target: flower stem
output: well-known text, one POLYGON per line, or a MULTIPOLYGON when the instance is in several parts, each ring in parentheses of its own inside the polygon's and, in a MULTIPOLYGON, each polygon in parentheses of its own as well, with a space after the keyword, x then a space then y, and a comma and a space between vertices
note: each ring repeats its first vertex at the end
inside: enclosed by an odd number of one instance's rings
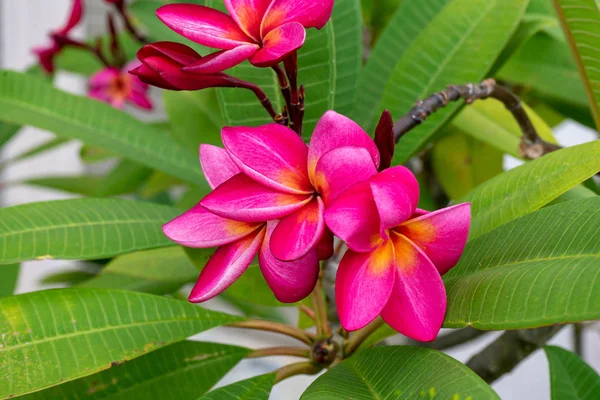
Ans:
POLYGON ((384 324, 383 318, 379 317, 368 325, 354 333, 345 343, 344 350, 344 356, 347 357, 351 355, 366 339, 384 324))
POLYGON ((299 310, 305 314, 311 319, 314 321, 316 321, 316 317, 314 311, 310 308, 307 306, 303 304, 300 304, 299 306, 299 310))
POLYGON ((229 325, 230 327, 255 330, 267 331, 282 334, 297 339, 310 346, 311 346, 315 338, 310 334, 297 328, 287 325, 270 321, 254 320, 248 320, 234 323, 229 325))
POLYGON ((293 123, 295 115, 295 110, 292 106, 292 102, 290 86, 287 79, 284 71, 278 64, 272 67, 275 72, 279 82, 281 92, 286 104, 287 111, 288 111, 290 125, 293 129, 293 123))
POLYGON ((310 359, 310 349, 301 348, 297 347, 275 347, 271 348, 259 349, 249 354, 246 358, 257 358, 273 356, 292 356, 306 358, 310 359))
POLYGON ((323 297, 323 292, 321 278, 319 278, 312 294, 313 309, 315 313, 315 319, 317 330, 317 337, 323 337, 327 338, 332 335, 330 327, 327 318, 327 314, 323 297))
POLYGON ((312 375, 316 374, 322 370, 322 367, 314 363, 308 361, 306 362, 301 362, 287 365, 277 370, 276 375, 275 383, 278 383, 284 380, 293 376, 300 375, 312 375))

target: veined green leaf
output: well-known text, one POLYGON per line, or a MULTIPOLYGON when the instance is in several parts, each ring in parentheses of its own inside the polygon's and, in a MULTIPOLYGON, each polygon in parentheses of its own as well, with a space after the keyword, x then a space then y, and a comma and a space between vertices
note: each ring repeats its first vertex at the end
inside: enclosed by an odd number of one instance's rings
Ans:
POLYGON ((481 185, 461 200, 461 202, 472 201, 472 218, 470 239, 474 239, 507 222, 538 209, 585 180, 596 174, 600 169, 600 141, 591 142, 553 152, 502 174, 481 185))
POLYGON ((50 258, 59 259, 100 259, 138 250, 169 246, 173 244, 163 234, 161 228, 163 224, 178 215, 180 211, 174 208, 154 204, 116 199, 88 199, 80 199, 34 203, 0 209, 0 264, 7 264, 21 261, 50 258))
POLYGON ((43 143, 42 144, 17 155, 9 160, 9 162, 13 162, 21 160, 38 155, 47 151, 52 150, 63 145, 67 143, 71 140, 67 138, 56 137, 43 143))
POLYGON ((64 289, 37 292, 0 299, 0 329, 1 334, 0 362, 3 378, 0 382, 0 399, 33 392, 102 371, 205 330, 238 320, 235 316, 210 311, 182 301, 133 292, 87 289, 64 289))
POLYGON ((91 400, 109 399, 114 400, 196 400, 198 396, 207 391, 241 360, 248 354, 249 350, 238 347, 213 343, 184 341, 166 347, 102 372, 23 397, 23 400, 72 399, 85 398, 91 400))
MULTIPOLYGON (((397 118, 410 111, 416 101, 445 88, 448 84, 457 83, 478 82, 484 78, 519 24, 528 2, 520 0, 454 0, 441 10, 412 42, 395 65, 376 111, 380 112, 387 108, 397 118)), ((447 121, 460 107, 460 103, 452 103, 428 118, 426 122, 404 136, 394 155, 394 164, 404 163, 416 152, 421 149, 443 123, 447 121)))
POLYGON ((598 67, 600 60, 600 45, 598 41, 600 34, 600 10, 595 0, 553 0, 558 17, 575 58, 580 75, 585 87, 592 114, 596 123, 596 127, 600 130, 600 71, 598 67))
POLYGON ((200 144, 204 143, 222 146, 222 143, 220 135, 221 129, 224 125, 216 96, 216 90, 212 89, 198 91, 164 91, 163 96, 164 96, 165 106, 172 128, 173 137, 193 152, 198 152, 200 144))
POLYGON ((12 295, 16 287, 18 276, 19 276, 20 266, 19 264, 12 264, 10 265, 4 265, 0 266, 0 297, 8 296, 12 295))
MULTIPOLYGON (((306 137, 310 137, 319 118, 328 110, 335 110, 344 114, 350 113, 354 106, 355 94, 362 56, 362 46, 360 0, 336 0, 334 6, 332 17, 329 23, 320 31, 313 29, 308 29, 306 43, 298 52, 298 81, 305 86, 306 91, 304 133, 306 137)), ((269 123, 270 118, 252 93, 246 90, 224 88, 219 90, 219 98, 226 124, 239 126, 248 125, 252 126, 269 123)), ((283 103, 275 74, 270 69, 258 69, 247 62, 231 70, 232 75, 256 84, 264 90, 271 100, 277 110, 281 110, 283 103)))
POLYGON ((559 347, 551 346, 546 346, 544 350, 549 361, 550 371, 551 395, 553 400, 575 399, 580 400, 594 400, 600 392, 600 377, 597 372, 576 355, 559 347))
POLYGON ((56 132, 65 137, 80 139, 89 144, 106 148, 129 159, 192 183, 202 182, 204 179, 195 153, 187 150, 162 132, 138 121, 132 117, 105 104, 94 100, 69 94, 56 89, 41 79, 22 73, 4 71, 0 73, 0 106, 2 110, 0 119, 13 123, 26 124, 56 132))
POLYGON ((238 400, 242 399, 247 400, 268 400, 273 386, 274 386, 276 374, 274 372, 237 382, 221 388, 216 389, 199 398, 198 400, 238 400))
POLYGON ((76 285, 82 282, 91 279, 96 275, 94 273, 85 271, 68 271, 64 272, 60 272, 51 274, 44 277, 39 283, 46 284, 66 284, 69 286, 76 285))
MULTIPOLYGON (((199 272, 192 264, 181 247, 174 246, 165 248, 137 252, 123 255, 114 259, 100 272, 98 276, 79 285, 79 287, 98 288, 110 288, 137 291, 158 294, 166 294, 174 292, 187 283, 196 281, 199 272)), ((213 250, 204 250, 209 253, 213 250)))
POLYGON ((422 3, 413 1, 403 1, 392 17, 387 27, 383 32, 368 59, 366 65, 361 72, 359 84, 360 101, 356 103, 352 116, 359 124, 370 131, 373 127, 373 123, 379 116, 377 107, 379 106, 386 85, 391 76, 394 69, 404 53, 418 36, 444 8, 451 0, 430 0, 425 8, 422 3))
POLYGON ((406 346, 386 346, 367 350, 347 359, 318 378, 302 395, 301 400, 327 400, 346 399, 361 400, 384 399, 451 399, 464 400, 499 399, 498 395, 482 379, 460 362, 443 353, 429 349, 406 346))
POLYGON ((2 146, 12 138, 12 137, 23 127, 19 125, 2 122, 0 122, 0 146, 2 146))
POLYGON ((473 139, 468 136, 454 133, 446 136, 438 141, 433 148, 432 157, 433 168, 442 187, 451 199, 457 199, 467 194, 480 184, 503 172, 503 154, 489 145, 473 139))
POLYGON ((461 260, 444 278, 448 296, 448 307, 444 327, 459 327, 472 326, 478 329, 490 330, 532 328, 546 325, 600 319, 600 291, 598 261, 600 257, 600 197, 569 201, 537 211, 510 222, 468 243, 461 260))

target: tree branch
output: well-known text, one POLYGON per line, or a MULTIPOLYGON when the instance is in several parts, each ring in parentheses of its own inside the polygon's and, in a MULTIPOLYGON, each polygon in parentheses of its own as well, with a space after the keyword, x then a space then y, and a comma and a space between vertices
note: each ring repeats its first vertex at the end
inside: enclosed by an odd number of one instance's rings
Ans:
POLYGON ((300 375, 312 375, 316 374, 322 370, 322 367, 312 362, 306 361, 308 362, 301 362, 288 365, 284 366, 276 371, 276 376, 275 383, 278 383, 284 380, 293 376, 300 375))
POLYGON ((259 349, 250 353, 246 358, 257 358, 275 356, 290 356, 306 358, 310 359, 311 354, 311 350, 306 348, 288 347, 274 347, 272 348, 259 349))
POLYGON ((244 321, 238 322, 228 325, 230 327, 266 331, 283 334, 284 335, 295 338, 303 342, 309 346, 312 346, 314 339, 309 333, 288 325, 269 321, 255 320, 244 321))
POLYGON ((490 384, 505 374, 510 372, 523 360, 553 337, 564 325, 554 325, 535 329, 527 330, 507 331, 478 354, 474 356, 467 362, 467 366, 480 376, 483 379, 490 384))
POLYGON ((480 99, 493 98, 503 103, 513 116, 519 125, 523 133, 520 149, 521 154, 524 158, 533 159, 538 158, 547 153, 560 149, 560 146, 546 142, 540 137, 523 107, 518 97, 509 90, 498 85, 494 79, 488 79, 476 85, 472 83, 462 85, 450 85, 443 91, 435 93, 424 100, 418 101, 411 111, 395 123, 394 130, 394 138, 396 143, 408 132, 425 121, 430 115, 452 102, 463 100, 468 104, 480 99))
POLYGON ((478 330, 471 327, 455 330, 439 337, 434 342, 423 342, 411 341, 411 345, 439 350, 446 350, 468 342, 489 333, 489 331, 478 330))

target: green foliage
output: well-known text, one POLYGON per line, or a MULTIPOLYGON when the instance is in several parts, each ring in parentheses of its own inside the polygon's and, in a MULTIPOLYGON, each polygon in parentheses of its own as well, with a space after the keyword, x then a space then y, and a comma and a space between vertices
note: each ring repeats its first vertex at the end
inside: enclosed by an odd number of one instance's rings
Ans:
POLYGON ((100 259, 139 250, 166 246, 173 244, 162 234, 161 225, 179 214, 179 210, 165 206, 115 199, 87 199, 80 199, 34 203, 0 209, 0 264, 8 264, 21 261, 40 259, 100 259))
POLYGON ((363 400, 390 398, 418 398, 431 399, 435 398, 464 400, 469 399, 499 399, 496 393, 480 378, 476 374, 454 359, 440 352, 428 349, 405 346, 388 346, 368 350, 346 360, 318 378, 302 395, 301 400, 322 400, 348 399, 363 400))
POLYGON ((268 400, 272 388, 275 383, 275 373, 271 373, 240 381, 232 384, 212 391, 197 400, 237 400, 241 399, 248 400, 268 400))
POLYGON ((3 378, 0 382, 0 398, 26 394, 102 371, 202 331, 235 321, 236 317, 203 309, 184 302, 150 295, 121 291, 82 289, 65 289, 39 292, 0 299, 0 331, 2 335, 0 353, 0 362, 3 378))
POLYGON ((600 221, 600 197, 569 201, 540 210, 504 225, 468 243, 460 262, 444 277, 448 298, 448 307, 444 327, 462 327, 469 326, 488 330, 530 328, 555 324, 596 319, 600 318, 600 291, 598 267, 600 232, 598 228, 600 221))
POLYGON ((104 103, 66 93, 54 88, 42 80, 21 73, 2 71, 0 75, 0 104, 2 111, 0 118, 7 122, 26 124, 56 132, 65 137, 80 139, 89 144, 105 148, 131 160, 180 178, 191 183, 196 183, 204 181, 195 153, 187 150, 176 142, 156 129, 144 124, 104 103))
POLYGON ((474 239, 491 230, 509 221, 540 208, 568 190, 594 175, 600 170, 600 140, 557 151, 502 174, 481 185, 460 201, 472 201, 472 219, 470 235, 470 239, 474 239))
POLYGON ((15 290, 20 269, 20 264, 11 264, 9 265, 4 265, 0 266, 0 297, 8 296, 12 294, 15 290))
POLYGON ((84 398, 92 400, 108 399, 115 400, 144 400, 148 399, 159 400, 195 400, 215 384, 244 357, 248 354, 248 349, 220 344, 184 341, 166 347, 102 372, 23 397, 24 400, 63 399, 75 399, 84 398))
POLYGON ((547 346, 544 349, 550 365, 550 379, 552 400, 578 399, 583 400, 594 400, 600 392, 600 377, 593 368, 588 365, 578 356, 568 351, 558 347, 552 346, 547 346))

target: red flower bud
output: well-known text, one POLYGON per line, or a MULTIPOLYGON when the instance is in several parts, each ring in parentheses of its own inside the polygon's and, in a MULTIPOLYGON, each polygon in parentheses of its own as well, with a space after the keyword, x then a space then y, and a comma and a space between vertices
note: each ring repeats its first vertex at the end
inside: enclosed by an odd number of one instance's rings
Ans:
POLYGON ((375 142, 380 153, 381 157, 381 161, 379 171, 385 170, 391 166, 391 164, 395 148, 394 135, 394 129, 393 120, 391 114, 387 109, 382 114, 375 132, 375 142))

